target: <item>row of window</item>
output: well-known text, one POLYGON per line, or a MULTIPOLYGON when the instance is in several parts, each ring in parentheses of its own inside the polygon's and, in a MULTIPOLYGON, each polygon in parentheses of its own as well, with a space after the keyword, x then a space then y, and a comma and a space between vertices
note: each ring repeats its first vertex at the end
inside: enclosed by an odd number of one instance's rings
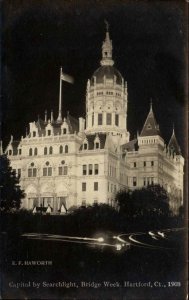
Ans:
MULTIPOLYGON (((68 173, 68 166, 59 166, 58 169, 58 175, 67 175, 68 173)), ((43 167, 43 176, 52 176, 52 167, 50 166, 45 166, 47 167, 43 167)), ((36 177, 37 175, 37 168, 35 167, 33 168, 29 168, 28 171, 28 177, 36 177)))
MULTIPOLYGON (((53 132, 51 129, 47 129, 49 130, 46 130, 46 134, 47 136, 51 136, 53 132)), ((67 129, 65 128, 63 128, 62 132, 63 134, 67 134, 67 129)), ((37 131, 33 131, 32 134, 33 137, 36 137, 37 135, 37 131)))
MULTIPOLYGON (((8 150, 8 155, 13 155, 13 150, 11 149, 8 150)), ((21 155, 22 153, 22 149, 18 149, 16 154, 21 155)))
MULTIPOLYGON (((145 139, 140 142, 143 144, 149 144, 156 143, 157 140, 155 139, 151 139, 147 140, 145 139)), ((149 127, 148 129, 150 129, 149 127)))
MULTIPOLYGON (((106 116, 106 125, 112 125, 112 115, 111 113, 107 113, 106 116)), ((103 115, 104 114, 100 113, 98 115, 98 125, 103 125, 103 115)), ((119 126, 119 115, 117 114, 115 114, 115 125, 118 126, 119 126)), ((94 114, 92 117, 92 125, 94 125, 94 114)))
MULTIPOLYGON (((44 147, 43 153, 45 154, 43 155, 52 155, 53 153, 53 147, 51 146, 49 147, 44 147)), ((68 145, 62 146, 62 144, 59 148, 59 152, 60 154, 64 153, 68 153, 68 145)), ((38 149, 36 148, 32 149, 34 148, 30 148, 29 151, 29 156, 38 155, 38 149)))
POLYGON ((94 164, 92 164, 88 164, 90 165, 83 165, 82 168, 82 174, 85 175, 98 175, 99 173, 99 165, 97 164, 92 165, 94 164))
MULTIPOLYGON (((82 190, 83 192, 87 191, 87 183, 86 182, 82 182, 82 190)), ((98 182, 94 182, 94 191, 98 191, 99 189, 99 187, 98 182)))
MULTIPOLYGON (((99 142, 95 142, 94 145, 94 149, 99 149, 100 147, 100 143, 99 142)), ((88 142, 86 142, 88 141, 84 142, 83 147, 84 150, 88 150, 88 142)))
MULTIPOLYGON (((115 94, 111 91, 107 91, 106 94, 107 95, 113 95, 115 94)), ((98 97, 99 95, 103 95, 103 91, 99 91, 101 92, 97 92, 98 97)), ((120 97, 121 95, 121 94, 116 92, 115 95, 120 97)))
MULTIPOLYGON (((154 177, 144 177, 143 180, 143 186, 147 186, 153 184, 154 184, 154 177)), ((132 186, 137 186, 137 179, 138 178, 134 177, 132 179, 132 186)))
MULTIPOLYGON (((144 167, 149 166, 154 166, 154 161, 152 161, 148 162, 144 161, 143 164, 144 167)), ((133 162, 131 166, 134 168, 136 168, 137 167, 137 163, 135 162, 133 162)))

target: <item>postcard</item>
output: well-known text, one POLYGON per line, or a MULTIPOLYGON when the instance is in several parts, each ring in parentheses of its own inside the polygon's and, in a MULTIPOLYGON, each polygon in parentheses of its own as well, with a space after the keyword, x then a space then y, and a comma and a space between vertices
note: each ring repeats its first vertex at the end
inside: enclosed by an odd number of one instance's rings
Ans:
POLYGON ((187 2, 174 1, 101 1, 43 0, 33 1, 8 0, 2 1, 1 28, 1 93, 2 97, 0 166, 1 247, 1 299, 114 299, 141 300, 166 299, 187 300, 187 194, 188 177, 187 168, 187 69, 187 2))

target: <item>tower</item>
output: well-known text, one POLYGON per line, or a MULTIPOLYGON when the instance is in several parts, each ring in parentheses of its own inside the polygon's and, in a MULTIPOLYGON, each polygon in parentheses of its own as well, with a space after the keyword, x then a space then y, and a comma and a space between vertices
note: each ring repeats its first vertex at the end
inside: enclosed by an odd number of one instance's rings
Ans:
POLYGON ((119 138, 121 145, 129 141, 129 133, 127 130, 127 105, 128 101, 127 96, 127 84, 118 70, 114 66, 114 62, 112 58, 112 42, 110 38, 108 24, 106 30, 106 35, 102 45, 102 58, 100 62, 101 66, 94 72, 91 78, 87 81, 86 100, 86 134, 103 133, 111 134, 116 143, 119 138))

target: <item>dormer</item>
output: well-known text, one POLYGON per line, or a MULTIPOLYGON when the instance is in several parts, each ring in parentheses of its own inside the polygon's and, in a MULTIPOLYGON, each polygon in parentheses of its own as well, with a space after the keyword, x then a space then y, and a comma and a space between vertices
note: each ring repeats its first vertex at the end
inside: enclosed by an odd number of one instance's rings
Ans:
POLYGON ((83 145, 82 150, 88 150, 89 146, 87 138, 85 138, 83 142, 83 145))
POLYGON ((94 141, 94 149, 100 149, 100 140, 98 134, 97 134, 94 141))
POLYGON ((53 127, 50 120, 48 120, 48 123, 45 129, 46 133, 46 136, 52 136, 53 134, 53 127))
POLYGON ((35 122, 31 122, 30 124, 29 122, 30 133, 30 137, 33 138, 38 137, 38 129, 35 122))
POLYGON ((63 134, 64 135, 69 133, 69 127, 66 119, 65 117, 61 126, 61 134, 63 134))

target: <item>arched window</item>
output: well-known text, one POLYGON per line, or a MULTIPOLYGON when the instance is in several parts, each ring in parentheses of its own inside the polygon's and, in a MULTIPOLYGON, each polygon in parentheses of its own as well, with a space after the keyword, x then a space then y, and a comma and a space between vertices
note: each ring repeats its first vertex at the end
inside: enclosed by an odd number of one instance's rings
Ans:
POLYGON ((49 154, 53 154, 53 149, 51 145, 49 149, 49 154))
POLYGON ((12 150, 9 150, 8 153, 10 155, 12 155, 12 150))
POLYGON ((62 144, 59 148, 59 153, 62 154, 63 152, 63 148, 62 144))
POLYGON ((65 153, 68 153, 68 145, 66 145, 65 148, 65 153))
POLYGON ((63 128, 63 134, 66 134, 67 133, 67 129, 65 128, 63 128))
POLYGON ((37 155, 38 153, 38 151, 36 147, 34 150, 34 155, 37 155))
POLYGON ((44 150, 44 155, 47 155, 47 147, 45 147, 44 150))
POLYGON ((32 148, 30 148, 29 151, 29 156, 32 156, 32 148))
POLYGON ((61 163, 58 168, 58 174, 61 175, 67 175, 68 173, 68 167, 69 166, 65 165, 65 161, 63 161, 65 160, 61 161, 61 163))
POLYGON ((48 161, 44 164, 46 165, 43 167, 43 176, 52 176, 52 167, 48 161))
POLYGON ((32 162, 29 167, 28 170, 28 177, 36 177, 37 175, 37 169, 34 163, 32 162))

